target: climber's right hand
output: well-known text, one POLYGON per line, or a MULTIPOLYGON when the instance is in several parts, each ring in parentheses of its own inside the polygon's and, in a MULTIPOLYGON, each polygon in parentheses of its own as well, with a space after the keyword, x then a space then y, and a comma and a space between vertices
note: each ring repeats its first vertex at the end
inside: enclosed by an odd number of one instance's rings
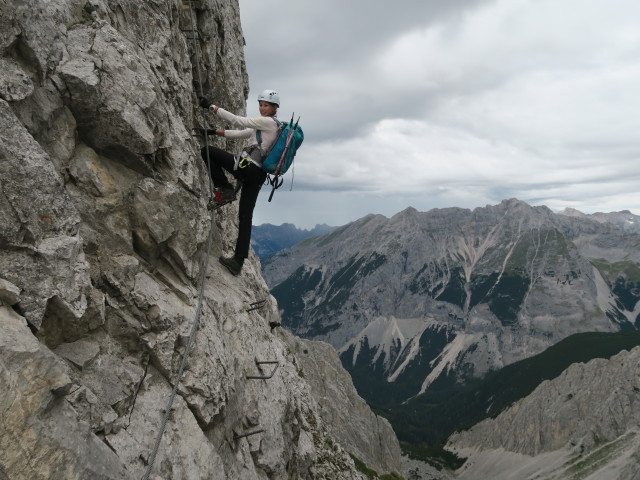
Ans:
POLYGON ((199 97, 199 105, 203 108, 207 109, 213 104, 209 100, 204 97, 199 97))

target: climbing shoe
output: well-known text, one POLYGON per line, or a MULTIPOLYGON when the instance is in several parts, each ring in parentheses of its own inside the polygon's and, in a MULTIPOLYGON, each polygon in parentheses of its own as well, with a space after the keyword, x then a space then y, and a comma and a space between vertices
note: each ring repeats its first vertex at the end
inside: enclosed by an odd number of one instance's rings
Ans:
POLYGON ((229 257, 225 257, 221 256, 218 261, 227 268, 233 275, 238 276, 241 272, 243 264, 243 260, 238 260, 235 256, 229 257))
POLYGON ((214 195, 213 199, 209 203, 209 209, 213 208, 215 209, 225 205, 236 200, 236 191, 232 188, 216 188, 214 191, 214 195))

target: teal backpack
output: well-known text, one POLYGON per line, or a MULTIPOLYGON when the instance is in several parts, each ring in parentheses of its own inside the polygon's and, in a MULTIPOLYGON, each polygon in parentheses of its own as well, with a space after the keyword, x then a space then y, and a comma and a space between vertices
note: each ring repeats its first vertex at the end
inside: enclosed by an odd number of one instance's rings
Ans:
MULTIPOLYGON (((304 135, 299 123, 300 117, 294 124, 292 115, 291 121, 283 123, 273 117, 278 126, 278 134, 276 140, 262 161, 262 168, 268 175, 268 181, 273 188, 268 201, 271 202, 275 190, 281 186, 283 182, 282 176, 289 168, 292 164, 297 151, 304 139, 304 135)), ((257 130, 256 135, 259 145, 262 143, 261 130, 257 130)))

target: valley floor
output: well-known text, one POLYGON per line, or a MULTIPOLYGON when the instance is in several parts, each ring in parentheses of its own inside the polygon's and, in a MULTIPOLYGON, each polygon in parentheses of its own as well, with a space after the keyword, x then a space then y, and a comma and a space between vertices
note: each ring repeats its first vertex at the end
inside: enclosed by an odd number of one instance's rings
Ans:
POLYGON ((462 449, 456 453, 469 459, 453 478, 460 480, 484 480, 488 478, 495 480, 531 479, 542 480, 608 480, 635 479, 640 473, 636 458, 640 449, 640 436, 637 431, 629 431, 617 439, 603 444, 586 455, 579 455, 564 449, 532 457, 502 450, 475 451, 471 449, 462 449))
POLYGON ((439 471, 434 467, 424 462, 418 460, 414 460, 406 456, 402 456, 403 475, 405 479, 410 480, 452 480, 455 478, 451 474, 444 471, 439 471))

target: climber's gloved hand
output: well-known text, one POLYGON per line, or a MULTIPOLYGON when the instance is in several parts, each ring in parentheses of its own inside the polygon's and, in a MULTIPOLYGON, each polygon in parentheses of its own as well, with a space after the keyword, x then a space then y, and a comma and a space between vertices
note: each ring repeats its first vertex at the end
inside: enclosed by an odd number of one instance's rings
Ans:
POLYGON ((216 130, 215 129, 211 129, 197 128, 196 130, 203 135, 205 135, 205 133, 208 135, 214 135, 216 134, 216 130))
POLYGON ((213 104, 209 100, 204 97, 199 97, 199 105, 203 108, 207 109, 213 104))

